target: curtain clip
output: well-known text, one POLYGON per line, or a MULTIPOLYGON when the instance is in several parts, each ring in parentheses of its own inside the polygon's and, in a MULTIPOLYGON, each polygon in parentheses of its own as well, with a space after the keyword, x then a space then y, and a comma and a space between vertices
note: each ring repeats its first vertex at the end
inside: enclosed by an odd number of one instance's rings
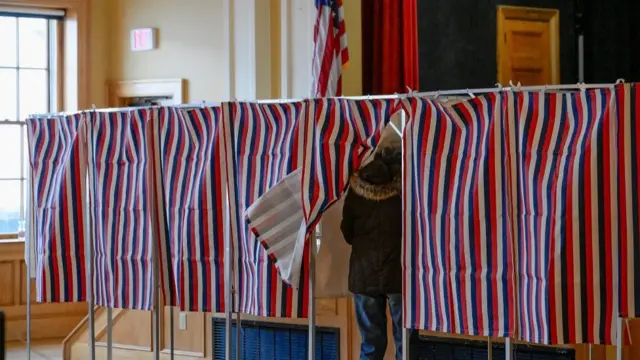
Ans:
POLYGON ((476 97, 467 87, 466 91, 471 98, 476 98, 476 97))

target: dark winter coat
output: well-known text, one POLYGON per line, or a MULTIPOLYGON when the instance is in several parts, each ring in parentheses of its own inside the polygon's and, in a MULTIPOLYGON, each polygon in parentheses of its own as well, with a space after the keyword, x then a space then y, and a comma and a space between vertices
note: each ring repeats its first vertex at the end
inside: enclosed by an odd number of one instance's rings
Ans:
POLYGON ((379 295, 397 293, 401 293, 402 289, 401 254, 402 218, 400 162, 399 157, 397 165, 393 170, 376 159, 351 178, 350 187, 345 199, 341 229, 345 239, 352 246, 349 275, 349 291, 356 294, 367 295, 379 295))

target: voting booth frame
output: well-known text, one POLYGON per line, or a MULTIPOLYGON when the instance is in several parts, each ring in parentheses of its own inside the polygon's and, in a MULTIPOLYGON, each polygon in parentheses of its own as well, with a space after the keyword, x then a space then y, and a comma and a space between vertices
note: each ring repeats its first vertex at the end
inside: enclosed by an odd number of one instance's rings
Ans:
MULTIPOLYGON (((503 87, 479 89, 469 89, 438 91, 397 95, 379 96, 343 97, 352 100, 370 100, 374 99, 401 100, 411 97, 426 97, 434 99, 441 97, 461 95, 473 98, 478 94, 495 93, 510 91, 547 91, 580 90, 602 88, 611 88, 614 84, 579 84, 550 86, 521 87, 511 84, 511 87, 503 87)), ((315 265, 316 243, 311 235, 308 277, 308 306, 309 332, 308 339, 308 360, 315 360, 316 297, 315 290, 316 286, 315 265)), ((158 260, 159 254, 153 253, 154 286, 153 297, 153 319, 154 359, 160 359, 160 299, 161 289, 158 260)), ((87 300, 89 308, 89 335, 90 359, 95 360, 95 328, 93 286, 90 282, 87 286, 87 300)), ((230 359, 232 346, 231 326, 233 317, 241 325, 241 313, 232 311, 231 306, 225 307, 227 333, 225 347, 228 360, 230 359)), ((231 240, 225 235, 225 284, 233 284, 231 266, 233 262, 231 255, 231 240)), ((112 348, 113 342, 111 309, 108 307, 107 330, 107 359, 112 360, 112 348)), ((617 338, 616 343, 618 360, 622 360, 622 330, 623 318, 617 318, 617 338)), ((513 339, 505 337, 505 359, 510 360, 514 359, 513 346, 513 339)), ((391 123, 388 125, 402 138, 407 116, 402 111, 401 116, 401 126, 391 123)), ((31 352, 30 331, 30 302, 27 302, 27 345, 29 357, 31 352)), ((224 295, 227 304, 233 303, 233 290, 231 286, 224 286, 224 295)), ((87 256, 86 273, 90 280, 93 276, 93 256, 87 256)), ((184 108, 194 108, 206 106, 219 106, 219 103, 200 103, 180 105, 184 108)), ((27 239, 25 252, 29 255, 28 263, 32 261, 34 243, 27 239)), ((290 102, 297 100, 261 100, 254 103, 267 104, 290 102)), ((174 326, 171 322, 170 340, 171 358, 173 357, 174 326)), ((85 254, 92 254, 94 250, 92 241, 88 241, 85 254)), ((32 264, 27 264, 27 278, 31 279, 33 275, 32 264)), ((408 333, 405 329, 403 336, 404 349, 408 348, 408 333)), ((84 204, 85 217, 90 219, 88 205, 84 204)), ((237 341, 235 354, 239 360, 241 353, 237 341)), ((131 108, 122 109, 102 109, 98 111, 125 111, 131 108)), ((31 299, 31 288, 27 286, 27 299, 31 299)), ((491 348, 491 338, 489 338, 489 359, 492 359, 491 348)), ((91 234, 87 228, 89 224, 85 222, 84 234, 91 234)), ((8 121, 2 123, 13 124, 25 124, 22 122, 14 122, 8 121)), ((237 326, 238 338, 241 330, 241 326, 237 326)), ((46 114, 46 116, 56 116, 60 114, 46 114)), ((169 319, 173 319, 173 308, 169 319)), ((0 327, 0 334, 4 333, 4 329, 0 327)), ((157 238, 158 233, 152 235, 157 238)), ((403 357, 407 359, 406 352, 403 357)))

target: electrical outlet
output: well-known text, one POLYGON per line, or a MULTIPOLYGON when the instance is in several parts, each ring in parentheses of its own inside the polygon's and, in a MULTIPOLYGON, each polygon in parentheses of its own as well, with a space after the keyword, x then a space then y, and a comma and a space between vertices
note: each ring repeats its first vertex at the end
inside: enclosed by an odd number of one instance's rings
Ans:
POLYGON ((179 330, 186 330, 187 326, 187 322, 186 313, 182 312, 180 312, 179 315, 179 330))

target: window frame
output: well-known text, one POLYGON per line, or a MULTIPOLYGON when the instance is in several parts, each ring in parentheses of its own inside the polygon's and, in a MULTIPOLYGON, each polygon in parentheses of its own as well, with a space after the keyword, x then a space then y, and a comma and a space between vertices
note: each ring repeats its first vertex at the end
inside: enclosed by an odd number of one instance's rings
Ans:
MULTIPOLYGON (((20 148, 19 152, 20 162, 20 177, 12 177, 0 178, 0 182, 20 181, 20 221, 25 221, 27 215, 26 206, 28 202, 26 190, 28 186, 29 177, 27 173, 28 161, 28 155, 25 150, 26 146, 26 117, 31 114, 20 114, 20 69, 29 69, 33 67, 22 67, 20 63, 20 56, 19 51, 20 43, 19 18, 31 18, 42 19, 46 21, 47 34, 47 62, 45 68, 32 68, 46 71, 47 77, 47 113, 60 111, 62 102, 62 74, 63 52, 61 47, 63 35, 63 18, 58 11, 11 8, 0 6, 0 16, 7 17, 12 17, 16 19, 16 61, 15 66, 3 66, 3 68, 16 70, 16 119, 1 122, 0 126, 19 126, 20 131, 20 148)), ((19 232, 13 233, 0 233, 0 242, 19 240, 19 232)))

